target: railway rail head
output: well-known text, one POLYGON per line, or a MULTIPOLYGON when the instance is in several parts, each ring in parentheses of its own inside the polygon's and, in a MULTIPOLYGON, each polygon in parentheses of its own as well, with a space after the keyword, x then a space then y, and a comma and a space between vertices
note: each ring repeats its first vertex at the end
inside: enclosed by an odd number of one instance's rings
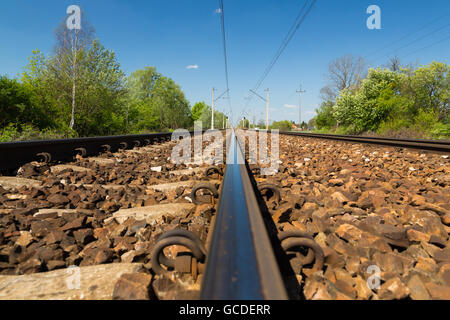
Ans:
POLYGON ((231 140, 223 182, 208 255, 206 262, 206 268, 202 284, 201 299, 214 300, 283 300, 288 299, 287 294, 263 218, 245 165, 244 154, 233 132, 230 138, 231 140))

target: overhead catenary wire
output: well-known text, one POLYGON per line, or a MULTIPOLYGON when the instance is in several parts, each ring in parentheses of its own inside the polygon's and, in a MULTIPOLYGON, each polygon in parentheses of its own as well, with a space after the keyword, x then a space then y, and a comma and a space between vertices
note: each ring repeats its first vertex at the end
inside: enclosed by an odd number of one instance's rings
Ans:
POLYGON ((433 29, 432 31, 425 34, 411 41, 406 44, 401 46, 394 50, 384 55, 381 55, 372 60, 375 61, 376 61, 383 57, 388 56, 399 51, 408 47, 442 30, 450 26, 450 23, 447 24, 436 29, 433 29))
POLYGON ((293 25, 286 36, 275 55, 253 89, 254 91, 258 90, 261 85, 264 81, 276 63, 287 46, 294 36, 297 31, 300 27, 317 1, 318 0, 313 0, 312 2, 304 14, 303 13, 308 4, 308 0, 307 0, 301 9, 293 25))
MULTIPOLYGON (((311 0, 313 1, 306 0, 304 4, 301 8, 296 18, 292 24, 288 32, 284 38, 280 46, 274 56, 253 88, 253 91, 257 91, 267 77, 278 60, 300 27, 303 23, 317 1, 318 0, 311 0), (308 3, 310 4, 308 8, 308 3)), ((251 100, 252 100, 252 96, 250 96, 245 105, 242 113, 246 113, 245 112, 251 100)))
POLYGON ((225 24, 224 5, 223 0, 219 0, 220 20, 222 36, 223 47, 224 63, 225 71, 226 91, 230 115, 232 119, 232 111, 230 94, 229 83, 229 72, 228 63, 227 50, 226 33, 225 24))
POLYGON ((450 14, 450 11, 434 19, 426 24, 415 30, 411 32, 409 32, 398 39, 395 40, 386 45, 381 48, 371 52, 362 58, 366 59, 377 54, 386 49, 394 45, 399 43, 404 40, 408 38, 412 35, 414 35, 423 30, 427 28, 431 25, 445 17, 450 14))
POLYGON ((442 39, 432 43, 426 46, 422 47, 407 54, 402 56, 404 58, 418 52, 429 48, 439 44, 447 40, 450 40, 450 36, 449 36, 442 39))

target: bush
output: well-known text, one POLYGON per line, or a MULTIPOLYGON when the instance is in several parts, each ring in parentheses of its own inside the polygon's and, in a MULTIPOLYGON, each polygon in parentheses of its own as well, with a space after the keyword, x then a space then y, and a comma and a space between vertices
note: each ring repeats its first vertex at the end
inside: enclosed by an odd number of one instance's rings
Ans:
POLYGON ((22 141, 37 140, 62 139, 76 137, 76 133, 73 131, 65 133, 52 129, 48 129, 40 130, 28 124, 20 125, 11 123, 3 129, 0 129, 0 142, 22 141))

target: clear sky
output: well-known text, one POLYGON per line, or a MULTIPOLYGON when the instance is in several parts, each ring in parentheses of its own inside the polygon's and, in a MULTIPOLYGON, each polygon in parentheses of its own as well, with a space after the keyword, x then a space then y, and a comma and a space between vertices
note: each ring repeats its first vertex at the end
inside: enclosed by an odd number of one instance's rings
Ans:
MULTIPOLYGON (((0 0, 0 73, 13 77, 22 71, 33 49, 38 48, 45 53, 50 53, 54 44, 54 30, 66 15, 66 8, 72 4, 80 5, 95 28, 97 36, 103 45, 115 52, 123 69, 127 74, 147 66, 155 66, 159 72, 174 79, 182 88, 191 104, 201 100, 211 104, 211 91, 214 86, 219 94, 226 89, 222 43, 218 0, 138 0, 39 0, 0 0), (188 70, 187 66, 199 66, 188 70)), ((319 91, 327 82, 325 75, 330 61, 347 53, 365 57, 371 66, 382 65, 393 55, 398 55, 404 63, 410 62, 426 64, 434 60, 448 63, 450 48, 450 0, 444 0, 318 0, 316 4, 260 88, 258 93, 265 96, 264 90, 270 87, 270 120, 298 120, 298 96, 296 92, 301 84, 305 92, 303 96, 302 119, 308 121, 320 103, 319 91), (369 30, 365 24, 369 14, 365 13, 369 5, 378 5, 381 9, 381 30, 369 30)), ((305 0, 224 0, 231 104, 234 120, 242 116, 248 90, 254 86, 279 47, 305 0)), ((248 118, 265 119, 265 102, 253 97, 245 111, 248 118)), ((222 98, 215 105, 230 114, 228 102, 222 98)))

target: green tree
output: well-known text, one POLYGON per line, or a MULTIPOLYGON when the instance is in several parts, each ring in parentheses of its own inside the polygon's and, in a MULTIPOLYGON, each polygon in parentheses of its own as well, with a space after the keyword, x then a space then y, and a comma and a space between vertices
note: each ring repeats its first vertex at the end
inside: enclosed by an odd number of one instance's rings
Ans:
POLYGON ((292 129, 292 122, 287 120, 282 120, 284 121, 274 121, 269 127, 269 129, 277 129, 281 131, 291 131, 292 129))
POLYGON ((197 102, 192 108, 191 112, 193 121, 195 121, 199 120, 202 114, 208 107, 206 103, 204 102, 197 102))
POLYGON ((422 109, 426 111, 432 111, 437 113, 439 119, 448 123, 450 114, 449 110, 450 94, 450 66, 444 63, 434 62, 429 65, 416 69, 410 83, 414 94, 414 104, 416 110, 422 109))
POLYGON ((58 54, 45 58, 39 51, 35 51, 22 76, 22 80, 25 86, 32 88, 34 95, 33 101, 40 106, 48 104, 47 111, 57 114, 57 123, 60 128, 69 127, 72 122, 72 109, 74 113, 73 128, 78 134, 83 136, 122 133, 124 125, 124 111, 122 107, 125 93, 124 80, 124 74, 121 70, 114 53, 101 45, 98 40, 94 40, 88 49, 80 51, 77 56, 76 105, 73 109, 73 85, 72 78, 67 76, 64 66, 61 62, 61 58, 58 54))
POLYGON ((333 111, 333 105, 334 105, 332 101, 326 101, 321 104, 320 109, 316 109, 315 125, 316 125, 318 129, 330 129, 336 126, 337 122, 334 116, 333 111))
POLYGON ((154 67, 148 67, 133 72, 129 77, 127 81, 128 95, 127 111, 129 124, 134 131, 171 129, 182 128, 187 128, 192 126, 192 120, 190 106, 181 89, 173 80, 158 73, 154 67))

